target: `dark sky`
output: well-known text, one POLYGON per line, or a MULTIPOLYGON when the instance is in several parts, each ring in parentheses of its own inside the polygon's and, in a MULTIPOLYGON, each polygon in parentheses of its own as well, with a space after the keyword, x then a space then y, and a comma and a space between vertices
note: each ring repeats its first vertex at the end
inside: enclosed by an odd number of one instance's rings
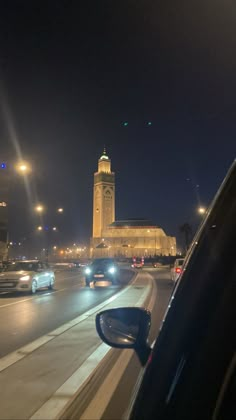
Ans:
MULTIPOLYGON (((23 155, 33 162, 34 168, 30 178, 31 188, 34 192, 31 206, 36 197, 47 205, 52 214, 55 206, 62 205, 66 210, 60 225, 66 239, 79 242, 90 237, 92 225, 92 207, 93 173, 97 168, 97 162, 105 144, 116 175, 116 218, 148 217, 161 226, 169 234, 175 235, 183 222, 197 222, 196 209, 198 201, 205 205, 209 204, 235 156, 236 133, 236 5, 234 0, 174 1, 165 0, 73 1, 8 1, 0 2, 0 67, 1 89, 0 139, 2 159, 8 156, 13 161, 17 156, 11 140, 16 137, 23 155), (122 121, 129 121, 127 128, 122 125, 122 121)), ((15 179, 13 188, 12 235, 20 237, 30 230, 29 204, 20 181, 15 179)))

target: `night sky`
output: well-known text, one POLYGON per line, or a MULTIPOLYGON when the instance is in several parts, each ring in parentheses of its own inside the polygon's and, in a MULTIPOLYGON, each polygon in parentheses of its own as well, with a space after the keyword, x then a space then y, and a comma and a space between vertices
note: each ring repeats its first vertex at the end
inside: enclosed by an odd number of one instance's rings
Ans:
POLYGON ((0 128, 1 160, 13 161, 17 159, 13 138, 19 142, 22 155, 32 162, 33 170, 30 176, 31 206, 20 178, 13 177, 11 192, 11 235, 18 239, 30 233, 37 221, 29 210, 37 200, 48 205, 47 223, 54 223, 53 209, 60 204, 65 210, 60 223, 63 239, 80 242, 88 240, 92 231, 92 208, 93 174, 97 169, 97 162, 105 145, 116 175, 116 219, 139 217, 151 219, 171 235, 177 235, 181 224, 185 222, 198 223, 197 204, 208 206, 235 156, 236 135, 236 6, 234 1, 196 1, 188 0, 168 1, 128 0, 110 1, 1 1, 0 16, 0 128))

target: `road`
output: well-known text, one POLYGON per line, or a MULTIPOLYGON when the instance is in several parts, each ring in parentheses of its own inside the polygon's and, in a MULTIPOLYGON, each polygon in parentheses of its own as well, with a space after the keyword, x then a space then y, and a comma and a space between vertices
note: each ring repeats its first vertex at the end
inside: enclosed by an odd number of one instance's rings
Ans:
MULTIPOLYGON (((103 420, 114 420, 121 419, 124 414, 124 412, 129 405, 131 395, 140 371, 140 363, 136 355, 134 355, 113 396, 110 402, 102 416, 103 420)), ((170 272, 169 268, 159 269, 158 270, 150 268, 146 270, 152 275, 155 280, 157 288, 157 298, 152 313, 152 323, 149 337, 149 341, 151 344, 157 336, 164 314, 166 310, 171 293, 173 289, 173 284, 170 279, 170 272)))
MULTIPOLYGON (((105 370, 100 362, 109 349, 101 343, 95 329, 95 314, 99 305, 107 307, 140 305, 144 302, 151 284, 151 275, 155 280, 157 287, 157 299, 154 292, 152 316, 151 342, 155 336, 159 327, 173 286, 170 281, 168 269, 150 269, 139 271, 134 283, 129 288, 125 287, 133 277, 135 273, 130 270, 122 270, 121 282, 120 286, 98 287, 94 290, 85 288, 82 275, 76 271, 66 271, 57 273, 55 291, 41 291, 34 296, 26 295, 11 295, 6 293, 0 295, 1 333, 0 357, 1 385, 2 391, 0 401, 0 419, 23 419, 27 418, 38 419, 52 419, 57 417, 56 413, 63 409, 65 401, 69 402, 76 390, 82 386, 81 398, 74 413, 66 418, 79 418, 95 398, 101 408, 101 400, 98 393, 105 388, 105 395, 109 393, 105 386, 107 372, 111 374, 116 365, 120 355, 119 349, 106 359, 105 370), (86 382, 89 372, 93 372, 98 367, 98 381, 86 382), (80 322, 82 317, 84 321, 80 322)), ((135 355, 127 349, 127 352, 132 356, 125 372, 122 365, 117 377, 122 372, 113 396, 104 407, 102 418, 116 419, 121 417, 129 401, 130 395, 140 370, 140 365, 135 355)), ((84 418, 93 418, 89 416, 84 418)))
POLYGON ((85 288, 82 274, 77 269, 73 271, 66 270, 56 273, 56 278, 55 287, 53 291, 44 290, 38 291, 36 295, 32 296, 28 294, 20 294, 0 293, 0 317, 1 321, 0 326, 1 341, 0 348, 0 358, 11 352, 25 345, 55 329, 65 323, 75 318, 108 298, 118 291, 122 287, 127 284, 131 277, 132 273, 121 274, 123 282, 121 286, 102 287, 96 288, 96 293, 92 290, 85 288))
MULTIPOLYGON (((110 390, 113 380, 111 377, 111 382, 107 382, 107 377, 117 363, 122 351, 116 350, 108 361, 106 361, 106 366, 101 368, 98 374, 97 384, 93 384, 89 383, 82 391, 79 395, 78 398, 67 412, 68 418, 73 419, 81 418, 87 420, 93 418, 95 419, 100 418, 110 420, 114 420, 126 418, 125 413, 129 406, 132 394, 141 371, 141 365, 135 353, 133 355, 122 376, 114 392, 110 390), (101 406, 105 395, 111 393, 111 399, 108 400, 108 404, 104 403, 105 410, 101 406), (100 409, 100 415, 97 414, 100 409)), ((171 293, 173 289, 173 284, 170 278, 170 272, 169 268, 159 268, 157 269, 147 268, 139 271, 141 276, 147 273, 151 275, 156 283, 157 291, 157 298, 155 301, 152 312, 152 323, 149 338, 150 345, 157 336, 160 326, 168 304, 171 293)), ((118 370, 115 374, 119 374, 118 370)), ((63 416, 62 419, 67 418, 63 416)))

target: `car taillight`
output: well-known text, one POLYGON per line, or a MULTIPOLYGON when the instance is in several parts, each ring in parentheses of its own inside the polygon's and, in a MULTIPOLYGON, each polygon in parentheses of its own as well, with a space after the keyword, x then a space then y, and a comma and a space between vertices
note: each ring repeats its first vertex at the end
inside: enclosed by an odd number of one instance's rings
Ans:
POLYGON ((151 350, 149 357, 148 358, 147 365, 151 363, 153 358, 153 353, 151 350))
POLYGON ((178 267, 175 269, 176 273, 181 273, 182 271, 182 269, 178 267))

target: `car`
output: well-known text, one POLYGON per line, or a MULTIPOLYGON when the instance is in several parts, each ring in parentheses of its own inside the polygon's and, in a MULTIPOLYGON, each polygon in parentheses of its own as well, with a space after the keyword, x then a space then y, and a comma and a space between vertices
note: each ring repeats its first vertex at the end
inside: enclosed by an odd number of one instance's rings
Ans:
POLYGON ((113 258, 97 258, 92 261, 92 263, 87 266, 84 271, 85 273, 85 283, 86 287, 90 287, 91 282, 95 285, 97 282, 107 280, 111 282, 113 284, 118 284, 119 280, 119 269, 118 265, 113 258))
POLYGON ((184 262, 184 258, 177 258, 174 263, 173 267, 171 269, 171 280, 175 283, 178 279, 180 275, 182 272, 184 262))
POLYGON ((162 420, 236 420, 236 346, 235 321, 236 317, 236 271, 235 246, 236 218, 236 160, 229 170, 203 220, 194 238, 185 258, 185 267, 172 293, 160 330, 156 334, 154 342, 150 345, 148 340, 152 317, 149 311, 144 308, 131 307, 115 308, 101 312, 96 315, 96 326, 98 334, 104 342, 115 348, 135 350, 143 367, 143 373, 134 389, 130 411, 126 413, 126 418, 141 420, 157 419, 162 420))
POLYGON ((88 265, 89 265, 90 261, 80 261, 78 264, 78 268, 82 269, 88 265))
POLYGON ((47 287, 49 289, 53 289, 55 280, 55 276, 54 271, 51 270, 46 263, 38 260, 26 260, 22 261, 18 261, 10 263, 0 274, 0 291, 15 292, 29 292, 35 294, 38 289, 47 287))
POLYGON ((143 267, 143 263, 140 261, 135 261, 137 262, 133 262, 131 265, 132 268, 142 268, 143 267))
POLYGON ((139 258, 133 257, 133 260, 131 266, 132 268, 136 268, 141 269, 143 267, 144 263, 144 258, 142 257, 143 258, 139 258))
POLYGON ((152 265, 154 268, 161 267, 162 264, 159 262, 153 262, 152 265))

